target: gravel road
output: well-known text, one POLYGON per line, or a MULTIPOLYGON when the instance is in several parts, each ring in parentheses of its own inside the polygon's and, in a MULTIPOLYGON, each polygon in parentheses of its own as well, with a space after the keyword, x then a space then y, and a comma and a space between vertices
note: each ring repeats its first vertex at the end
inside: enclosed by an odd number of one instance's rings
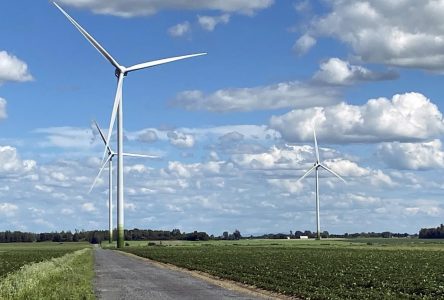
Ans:
POLYGON ((97 248, 95 250, 95 268, 96 276, 94 282, 95 293, 98 299, 205 299, 262 299, 235 291, 228 290, 192 276, 186 273, 157 266, 147 261, 125 255, 116 251, 97 248))

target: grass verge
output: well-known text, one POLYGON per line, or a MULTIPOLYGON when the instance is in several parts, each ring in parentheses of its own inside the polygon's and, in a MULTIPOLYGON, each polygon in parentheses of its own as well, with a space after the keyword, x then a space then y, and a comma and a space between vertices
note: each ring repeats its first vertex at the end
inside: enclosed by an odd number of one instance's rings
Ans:
POLYGON ((9 274, 0 281, 0 299, 95 299, 92 284, 92 280, 94 275, 93 266, 93 254, 91 248, 86 248, 65 255, 60 257, 41 262, 23 266, 20 270, 9 274))

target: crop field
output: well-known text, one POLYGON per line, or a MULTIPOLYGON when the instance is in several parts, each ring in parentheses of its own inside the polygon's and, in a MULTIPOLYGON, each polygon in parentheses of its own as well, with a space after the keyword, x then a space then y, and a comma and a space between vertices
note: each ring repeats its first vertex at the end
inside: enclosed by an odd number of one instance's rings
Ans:
POLYGON ((23 266, 31 263, 44 261, 53 258, 62 256, 66 254, 89 246, 85 243, 50 243, 45 242, 43 243, 22 243, 0 244, 0 280, 9 273, 18 270, 23 266))
POLYGON ((140 256, 194 270, 202 271, 213 275, 284 294, 309 299, 444 299, 444 241, 425 243, 419 240, 399 239, 361 239, 363 240, 281 241, 266 240, 258 241, 247 240, 191 243, 181 242, 170 243, 162 241, 162 246, 147 246, 147 242, 141 243, 133 243, 126 251, 140 256))

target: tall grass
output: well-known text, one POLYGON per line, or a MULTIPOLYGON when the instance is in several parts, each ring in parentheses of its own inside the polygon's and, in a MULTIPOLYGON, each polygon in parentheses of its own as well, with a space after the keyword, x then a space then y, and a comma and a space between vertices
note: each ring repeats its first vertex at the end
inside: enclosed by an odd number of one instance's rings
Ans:
POLYGON ((0 299, 95 299, 92 286, 92 280, 94 275, 93 266, 93 256, 91 248, 86 248, 64 255, 64 256, 37 263, 26 265, 19 270, 8 275, 0 281, 0 299))

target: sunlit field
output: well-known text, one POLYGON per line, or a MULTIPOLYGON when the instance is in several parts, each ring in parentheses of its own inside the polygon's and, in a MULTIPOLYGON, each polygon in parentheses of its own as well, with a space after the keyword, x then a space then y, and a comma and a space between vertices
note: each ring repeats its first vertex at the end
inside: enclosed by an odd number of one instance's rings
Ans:
POLYGON ((94 299, 92 287, 92 279, 94 275, 93 268, 93 259, 91 246, 87 243, 54 243, 46 242, 44 243, 22 243, 0 244, 0 299, 94 299))
POLYGON ((66 254, 90 246, 86 243, 60 243, 45 242, 41 243, 12 243, 0 244, 0 278, 3 277, 10 272, 14 271, 25 265, 30 263, 39 262, 53 258, 62 256, 66 254))
POLYGON ((219 277, 241 282, 250 285, 288 295, 314 299, 342 299, 346 298, 363 299, 437 299, 444 298, 444 240, 427 241, 415 239, 353 239, 335 240, 326 239, 321 241, 309 240, 251 240, 195 242, 168 241, 147 242, 129 242, 130 246, 123 250, 140 256, 194 270, 202 271, 219 277))

